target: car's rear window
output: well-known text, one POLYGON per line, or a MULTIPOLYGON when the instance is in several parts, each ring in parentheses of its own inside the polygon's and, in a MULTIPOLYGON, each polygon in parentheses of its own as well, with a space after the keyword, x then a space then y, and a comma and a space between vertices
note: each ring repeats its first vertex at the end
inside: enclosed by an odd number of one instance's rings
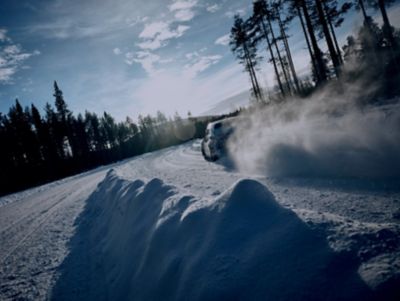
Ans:
POLYGON ((217 129, 222 127, 222 123, 217 123, 214 125, 214 129, 217 129))

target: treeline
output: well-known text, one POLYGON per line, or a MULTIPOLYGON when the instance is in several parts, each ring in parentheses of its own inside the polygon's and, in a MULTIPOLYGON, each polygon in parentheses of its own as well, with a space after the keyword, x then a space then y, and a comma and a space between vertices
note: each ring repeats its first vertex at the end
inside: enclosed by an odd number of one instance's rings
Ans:
POLYGON ((354 0, 350 1, 326 0, 255 0, 253 4, 253 10, 252 15, 244 21, 238 14, 234 18, 234 23, 231 30, 230 39, 231 48, 239 62, 243 64, 250 78, 252 87, 252 93, 255 99, 260 102, 267 101, 265 93, 261 86, 257 77, 257 70, 263 54, 267 57, 274 71, 276 82, 277 94, 282 98, 293 95, 307 95, 315 89, 324 85, 327 81, 337 79, 355 80, 362 76, 371 81, 375 81, 379 78, 382 85, 378 92, 380 96, 388 97, 400 94, 400 89, 398 83, 400 71, 400 33, 392 27, 386 10, 387 6, 392 4, 396 0, 354 0), (299 77, 296 71, 289 43, 288 27, 292 25, 298 25, 299 30, 304 37, 304 42, 309 54, 311 80, 299 77), (363 24, 357 37, 348 37, 346 46, 340 47, 337 37, 336 29, 341 26, 347 14, 354 8, 362 12, 363 24), (380 28, 372 17, 368 15, 367 8, 379 11, 384 24, 380 28), (321 50, 322 40, 326 43, 326 53, 321 50))
POLYGON ((183 119, 176 113, 173 118, 168 118, 159 111, 155 117, 139 115, 137 123, 133 122, 128 116, 124 122, 116 122, 112 116, 105 112, 102 116, 86 111, 84 115, 80 114, 76 116, 69 110, 61 91, 55 81, 54 86, 55 107, 46 103, 43 117, 33 103, 30 107, 22 107, 17 99, 6 116, 0 113, 0 195, 15 191, 54 180, 122 159, 176 144, 195 138, 199 138, 203 136, 207 123, 211 118, 191 118, 183 119))

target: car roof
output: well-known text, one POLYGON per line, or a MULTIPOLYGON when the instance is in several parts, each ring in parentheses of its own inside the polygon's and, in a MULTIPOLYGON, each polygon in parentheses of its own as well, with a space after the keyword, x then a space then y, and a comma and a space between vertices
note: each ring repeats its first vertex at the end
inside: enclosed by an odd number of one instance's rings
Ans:
POLYGON ((227 118, 220 120, 209 123, 207 127, 209 129, 213 128, 217 128, 223 125, 230 125, 233 121, 237 119, 237 117, 230 117, 228 118, 227 118))

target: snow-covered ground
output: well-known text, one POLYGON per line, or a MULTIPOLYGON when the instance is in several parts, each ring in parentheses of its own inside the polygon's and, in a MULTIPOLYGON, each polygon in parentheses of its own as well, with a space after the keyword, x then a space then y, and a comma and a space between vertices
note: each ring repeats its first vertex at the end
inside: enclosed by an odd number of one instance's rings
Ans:
POLYGON ((223 300, 392 300, 399 300, 400 268, 400 188, 396 182, 319 179, 272 179, 262 175, 244 174, 231 169, 228 164, 206 162, 201 155, 199 141, 192 141, 182 145, 151 153, 0 199, 0 300, 223 300))

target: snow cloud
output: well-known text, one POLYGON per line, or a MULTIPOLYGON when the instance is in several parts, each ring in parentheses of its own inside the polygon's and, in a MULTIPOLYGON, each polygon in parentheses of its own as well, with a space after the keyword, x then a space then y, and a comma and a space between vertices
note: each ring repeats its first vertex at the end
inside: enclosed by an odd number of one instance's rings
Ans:
POLYGON ((310 177, 357 178, 400 178, 400 107, 398 103, 380 107, 368 108, 358 102, 365 95, 358 83, 353 83, 342 93, 338 93, 338 86, 332 85, 309 99, 293 99, 284 103, 272 104, 243 119, 230 143, 229 148, 233 159, 237 167, 243 171, 254 172, 274 177, 310 177))

